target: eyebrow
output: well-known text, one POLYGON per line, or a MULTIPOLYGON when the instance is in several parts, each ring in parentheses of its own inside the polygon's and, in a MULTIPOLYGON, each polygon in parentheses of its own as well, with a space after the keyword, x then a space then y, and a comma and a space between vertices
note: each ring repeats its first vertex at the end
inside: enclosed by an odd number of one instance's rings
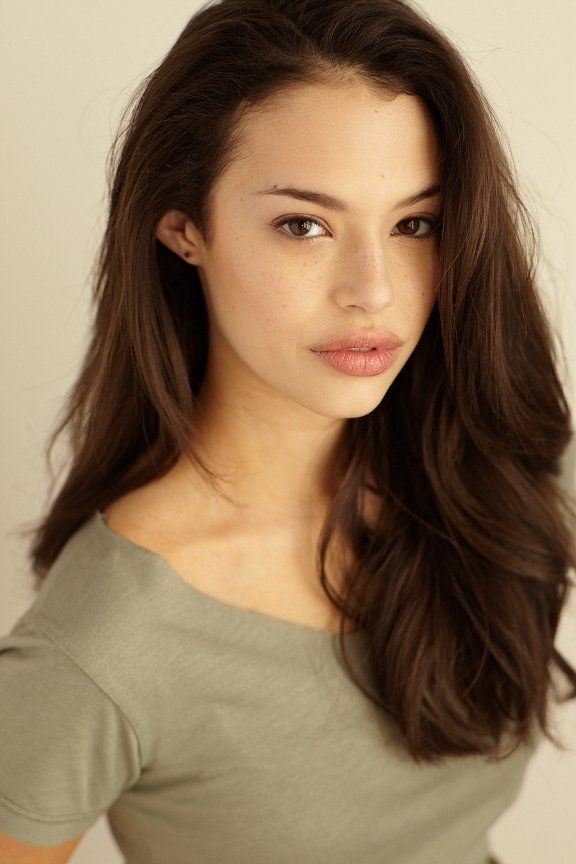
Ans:
MULTIPOLYGON (((326 208, 338 211, 345 211, 349 210, 349 205, 341 199, 321 192, 303 189, 290 186, 281 188, 275 187, 270 189, 262 190, 253 194, 278 195, 292 197, 301 200, 314 203, 326 208)), ((440 193, 442 188, 437 184, 419 190, 397 202, 396 209, 412 206, 420 201, 430 198, 440 193)))

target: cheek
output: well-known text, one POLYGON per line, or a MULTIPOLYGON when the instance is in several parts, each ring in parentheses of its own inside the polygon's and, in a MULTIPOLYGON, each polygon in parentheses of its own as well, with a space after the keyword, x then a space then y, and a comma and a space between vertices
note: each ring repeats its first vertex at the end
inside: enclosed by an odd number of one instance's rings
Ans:
POLYGON ((229 338, 237 344, 242 344, 245 352, 252 354, 265 350, 267 355, 284 353, 287 345, 299 344, 306 330, 306 322, 310 322, 310 305, 305 287, 304 274, 300 276, 283 271, 276 260, 269 264, 258 262, 255 254, 252 260, 235 261, 226 274, 221 273, 223 290, 213 292, 214 312, 229 338))
POLYGON ((406 262, 404 273, 400 275, 399 285, 406 285, 406 291, 403 292, 407 302, 414 310, 418 310, 427 318, 435 302, 440 275, 440 265, 439 258, 435 250, 430 251, 424 250, 428 254, 415 255, 412 260, 406 262))

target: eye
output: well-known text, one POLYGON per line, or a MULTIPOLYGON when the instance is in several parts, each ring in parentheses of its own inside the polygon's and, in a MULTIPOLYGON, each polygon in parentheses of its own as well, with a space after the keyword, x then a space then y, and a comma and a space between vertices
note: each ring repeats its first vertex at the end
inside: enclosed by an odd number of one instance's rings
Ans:
MULTIPOLYGON (((320 222, 314 218, 302 216, 294 216, 287 219, 283 217, 273 223, 274 227, 281 229, 283 225, 293 226, 291 225, 304 226, 314 225, 322 229, 323 227, 320 222)), ((281 233, 285 234, 289 237, 306 241, 310 241, 318 239, 325 235, 316 235, 309 237, 290 233, 286 231, 281 231, 281 233)), ((307 228, 304 228, 304 232, 311 229, 307 228)))
POLYGON ((425 239, 433 234, 438 228, 440 223, 438 219, 421 216, 413 216, 401 221, 397 225, 407 227, 407 232, 391 232, 400 236, 409 237, 416 239, 425 239), (423 234, 420 230, 422 223, 426 223, 430 227, 423 234))
MULTIPOLYGON (((282 217, 272 223, 273 227, 279 230, 289 238, 310 242, 321 239, 326 235, 316 234, 312 236, 303 236, 310 230, 310 226, 316 226, 321 229, 325 230, 323 225, 317 219, 310 217, 297 215, 288 218, 282 217), (292 233, 292 228, 288 231, 282 230, 284 225, 291 226, 300 226, 304 233, 298 234, 292 233)), ((397 223, 396 227, 403 226, 408 230, 393 231, 391 236, 400 236, 411 239, 424 240, 431 236, 440 227, 440 220, 433 217, 417 216, 412 216, 397 223), (424 223, 425 229, 423 233, 421 229, 424 223)))

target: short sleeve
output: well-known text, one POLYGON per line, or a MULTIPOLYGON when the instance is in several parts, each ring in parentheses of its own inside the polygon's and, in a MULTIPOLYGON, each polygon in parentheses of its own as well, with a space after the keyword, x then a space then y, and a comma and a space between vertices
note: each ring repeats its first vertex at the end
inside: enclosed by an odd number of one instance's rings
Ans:
POLYGON ((84 670, 53 641, 23 616, 8 635, 0 637, 0 830, 18 840, 41 845, 54 845, 87 830, 140 775, 138 739, 130 723, 118 707, 84 670))

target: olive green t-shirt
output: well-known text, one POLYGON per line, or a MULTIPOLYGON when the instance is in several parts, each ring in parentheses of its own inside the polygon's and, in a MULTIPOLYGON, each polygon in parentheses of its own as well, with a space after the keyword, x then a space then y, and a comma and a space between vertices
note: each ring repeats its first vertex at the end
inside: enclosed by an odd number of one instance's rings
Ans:
MULTIPOLYGON (((444 864, 484 864, 489 854, 486 832, 515 799, 540 736, 498 764, 479 757, 451 758, 439 766, 416 765, 402 746, 397 729, 349 679, 342 664, 337 635, 227 603, 203 593, 183 580, 162 557, 113 532, 98 511, 67 541, 36 597, 9 634, 0 638, 0 830, 24 842, 50 845, 84 832, 104 813, 127 864, 444 864)), ((363 631, 345 636, 351 657, 362 668, 363 631)))

